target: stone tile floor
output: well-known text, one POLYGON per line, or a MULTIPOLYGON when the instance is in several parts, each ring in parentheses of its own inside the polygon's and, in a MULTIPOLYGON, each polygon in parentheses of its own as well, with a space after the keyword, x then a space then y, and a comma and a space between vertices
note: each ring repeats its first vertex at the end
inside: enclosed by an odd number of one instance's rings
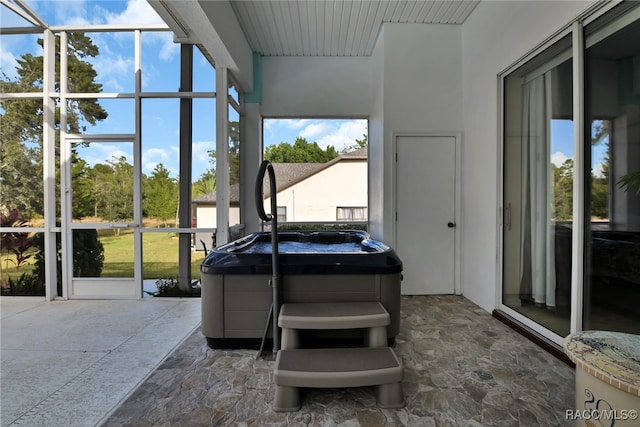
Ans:
POLYGON ((565 417, 565 411, 574 408, 574 370, 495 319, 488 313, 460 296, 404 296, 402 302, 401 333, 397 336, 395 350, 404 363, 404 391, 406 406, 401 409, 378 409, 371 388, 333 389, 305 389, 302 394, 303 404, 299 412, 277 413, 270 409, 275 387, 270 382, 273 363, 270 356, 257 360, 253 350, 211 350, 198 330, 180 346, 105 422, 103 426, 430 426, 545 426, 572 425, 565 417))

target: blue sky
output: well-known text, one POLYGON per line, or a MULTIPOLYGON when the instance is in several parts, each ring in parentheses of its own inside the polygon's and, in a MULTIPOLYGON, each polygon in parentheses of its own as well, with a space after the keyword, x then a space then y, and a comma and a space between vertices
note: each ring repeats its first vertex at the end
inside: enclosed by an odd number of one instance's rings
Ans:
MULTIPOLYGON (((556 166, 560 166, 569 158, 574 158, 573 135, 573 121, 569 120, 552 120, 551 125, 551 160, 556 166)), ((592 159, 593 171, 596 176, 602 176, 602 165, 606 156, 606 144, 603 142, 592 147, 592 159)))
MULTIPOLYGON (((27 0, 27 4, 49 25, 151 24, 163 22, 145 0, 109 0, 39 1, 27 0)), ((148 175, 160 162, 176 177, 178 173, 178 100, 156 99, 144 99, 142 107, 143 120, 142 139, 142 170, 148 175)), ((367 133, 367 120, 322 120, 306 119, 266 119, 263 128, 264 146, 293 141, 300 136, 325 148, 330 144, 338 150, 350 145, 367 133)), ((100 55, 90 60, 98 74, 97 81, 103 85, 103 92, 134 92, 133 34, 88 33, 92 40, 100 49, 100 55)), ((179 46, 173 42, 171 32, 142 32, 142 79, 143 91, 158 92, 176 92, 179 84, 179 46)), ((193 153, 193 180, 210 167, 208 151, 215 148, 215 130, 211 125, 215 120, 215 100, 194 100, 193 153)), ((120 99, 103 99, 99 101, 109 114, 109 118, 87 129, 86 133, 134 133, 134 100, 120 99)), ((26 53, 41 55, 41 50, 36 43, 37 35, 6 36, 0 37, 0 70, 11 77, 15 76, 16 59, 26 53)), ((90 165, 123 155, 131 160, 132 148, 127 144, 103 144, 91 144, 89 149, 81 150, 81 155, 90 165)), ((194 91, 215 91, 215 72, 196 48, 194 64, 194 91)), ((22 26, 23 22, 7 11, 3 5, 0 22, 3 27, 22 26)), ((230 109, 230 120, 237 120, 237 114, 230 109)))

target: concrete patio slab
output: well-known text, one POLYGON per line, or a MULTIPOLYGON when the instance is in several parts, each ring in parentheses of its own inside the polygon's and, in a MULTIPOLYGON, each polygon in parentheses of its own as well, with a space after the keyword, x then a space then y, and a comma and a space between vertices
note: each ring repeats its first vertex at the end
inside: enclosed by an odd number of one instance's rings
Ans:
POLYGON ((96 426, 134 391, 177 346, 197 328, 200 322, 200 299, 147 299, 135 301, 106 301, 84 300, 44 302, 38 299, 0 298, 1 331, 0 340, 1 426, 96 426))

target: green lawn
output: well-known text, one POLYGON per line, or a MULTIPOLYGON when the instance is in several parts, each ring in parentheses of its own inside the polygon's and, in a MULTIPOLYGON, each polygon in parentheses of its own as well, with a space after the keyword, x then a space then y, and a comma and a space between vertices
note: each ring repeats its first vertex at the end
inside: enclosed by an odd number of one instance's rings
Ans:
MULTIPOLYGON (((178 236, 174 233, 143 233, 143 279, 178 278, 178 236)), ((133 236, 132 231, 115 236, 110 234, 99 237, 104 247, 105 260, 103 269, 102 277, 133 277, 133 236)), ((192 279, 200 279, 200 265, 204 257, 204 251, 191 252, 192 259, 191 264, 192 279)))
MULTIPOLYGON (((178 239, 176 233, 143 233, 143 273, 144 279, 177 278, 178 274, 178 239)), ((119 236, 115 236, 111 230, 102 230, 99 237, 104 247, 105 260, 101 277, 133 277, 133 232, 128 230, 123 231, 119 236)), ((32 272, 35 259, 31 258, 24 262, 16 272, 14 261, 16 256, 2 252, 0 259, 3 280, 7 277, 16 277, 26 272, 32 272)), ((200 279, 200 265, 205 256, 203 251, 191 252, 192 259, 191 264, 192 279, 200 279)))

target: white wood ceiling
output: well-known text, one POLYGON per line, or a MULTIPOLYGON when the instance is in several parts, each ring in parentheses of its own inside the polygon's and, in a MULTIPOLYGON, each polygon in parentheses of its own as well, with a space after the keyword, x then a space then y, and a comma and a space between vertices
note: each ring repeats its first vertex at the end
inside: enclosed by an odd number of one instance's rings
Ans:
POLYGON ((437 1, 426 0, 418 1, 409 1, 325 0, 279 1, 240 1, 230 1, 252 50, 266 56, 371 56, 382 23, 462 24, 480 1, 457 0, 437 1))

